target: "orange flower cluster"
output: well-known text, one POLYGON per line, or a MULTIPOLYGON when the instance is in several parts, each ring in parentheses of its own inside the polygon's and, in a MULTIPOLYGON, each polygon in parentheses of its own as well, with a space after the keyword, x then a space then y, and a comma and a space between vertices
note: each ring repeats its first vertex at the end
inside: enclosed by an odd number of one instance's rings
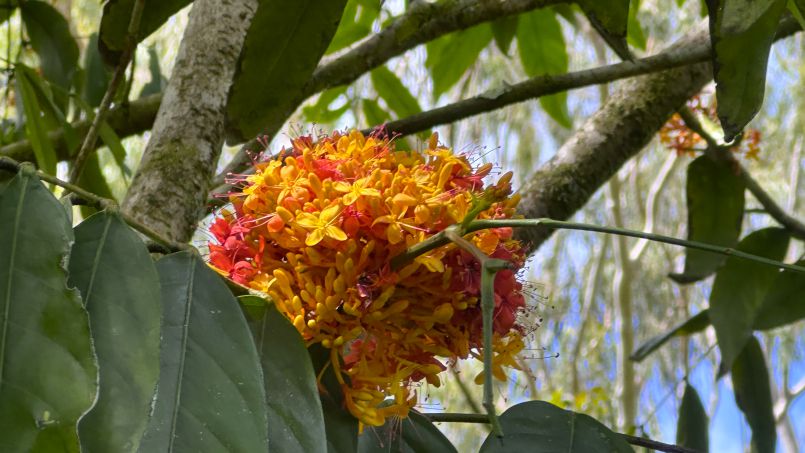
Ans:
MULTIPOLYGON (((661 142, 668 148, 676 151, 679 156, 686 154, 693 156, 697 146, 704 143, 704 139, 698 134, 689 129, 679 114, 675 113, 663 126, 659 133, 661 142)), ((746 158, 757 160, 760 150, 761 132, 755 129, 747 129, 738 145, 732 147, 731 151, 744 154, 746 158)), ((705 106, 700 97, 696 96, 687 103, 688 108, 695 114, 707 118, 713 122, 717 122, 717 114, 715 106, 705 106)))
MULTIPOLYGON (((405 416, 417 400, 412 384, 422 380, 438 387, 445 362, 469 357, 482 358, 482 323, 480 303, 480 265, 470 254, 450 244, 419 256, 398 269, 391 268, 391 259, 449 226, 463 221, 481 199, 488 202, 477 218, 512 218, 518 198, 510 195, 509 173, 495 185, 485 189, 482 179, 492 171, 489 164, 473 169, 467 159, 438 144, 436 135, 422 152, 395 151, 392 141, 379 135, 365 136, 357 131, 314 139, 298 137, 279 159, 257 162, 255 174, 242 178, 242 192, 230 195, 235 211, 221 215, 210 229, 216 240, 210 244, 210 264, 234 281, 269 295, 277 308, 288 317, 309 345, 318 343, 331 350, 331 364, 344 392, 346 408, 365 425, 380 426, 388 416, 405 416)), ((523 329, 516 323, 518 313, 525 307, 522 286, 511 269, 498 272, 495 282, 493 375, 505 380, 502 366, 516 366, 515 355, 523 349, 523 329)), ((509 260, 519 269, 525 258, 521 244, 512 238, 511 228, 497 228, 468 234, 465 238, 491 257, 509 260)))

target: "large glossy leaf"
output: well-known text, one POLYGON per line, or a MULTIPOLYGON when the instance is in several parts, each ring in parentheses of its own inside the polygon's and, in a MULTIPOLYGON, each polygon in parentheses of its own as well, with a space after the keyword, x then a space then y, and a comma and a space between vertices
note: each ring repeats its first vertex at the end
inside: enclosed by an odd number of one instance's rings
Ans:
POLYGON ((426 66, 429 70, 433 81, 433 94, 436 99, 458 82, 469 68, 475 63, 480 53, 492 40, 492 33, 489 24, 482 24, 474 27, 446 35, 427 44, 427 54, 426 66))
MULTIPOLYGON (((517 31, 517 43, 521 62, 526 73, 530 77, 563 73, 567 71, 568 65, 568 58, 561 26, 558 21, 554 12, 546 9, 540 9, 521 15, 517 31)), ((555 120, 564 127, 571 127, 572 123, 567 108, 567 94, 564 92, 540 98, 540 103, 544 110, 555 120)))
POLYGON ((140 452, 254 452, 267 450, 267 417, 263 379, 258 355, 246 321, 237 302, 219 276, 196 255, 189 252, 180 252, 165 257, 156 262, 162 289, 163 317, 160 376, 154 412, 140 447, 140 452))
MULTIPOLYGON (((686 186, 688 217, 688 239, 720 246, 731 247, 737 243, 740 235, 745 199, 745 187, 742 181, 728 166, 719 164, 706 156, 700 156, 688 165, 686 186)), ((707 277, 722 265, 726 259, 724 255, 693 249, 686 249, 684 273, 678 274, 670 274, 671 278, 680 283, 690 283, 707 277)))
POLYGON ((593 26, 607 43, 615 50, 617 54, 623 57, 628 56, 629 52, 626 40, 627 32, 627 26, 629 22, 630 0, 610 0, 606 1, 596 0, 577 0, 577 2, 585 13, 593 26))
MULTIPOLYGON (((106 63, 112 66, 116 65, 125 46, 125 40, 135 0, 109 0, 104 6, 100 27, 99 49, 106 63)), ((138 41, 142 41, 161 26, 169 18, 191 2, 193 0, 146 0, 139 26, 138 41)))
POLYGON ((32 47, 39 56, 41 70, 44 77, 66 90, 69 90, 78 64, 79 52, 77 44, 70 32, 67 20, 51 5, 42 1, 31 0, 25 2, 20 6, 22 18, 32 47))
MULTIPOLYGON (((306 349, 303 339, 287 318, 283 315, 272 304, 267 307, 262 317, 252 324, 258 351, 262 364, 268 407, 268 432, 272 451, 281 452, 323 453, 327 451, 324 418, 313 366, 306 349)), ((266 301, 254 296, 240 296, 241 303, 246 304, 261 303, 265 307, 266 301)))
MULTIPOLYGON (((771 288, 764 298, 761 306, 758 310, 753 326, 756 329, 769 329, 789 324, 805 318, 805 274, 785 270, 778 274, 771 288)), ((805 258, 796 263, 800 266, 805 266, 805 258)))
POLYGON ((322 374, 320 379, 322 392, 320 396, 325 422, 327 449, 328 453, 354 453, 358 447, 358 432, 359 428, 357 419, 344 408, 342 390, 329 364, 331 351, 317 344, 307 348, 317 375, 322 374))
POLYGON ((704 309, 695 315, 662 334, 651 338, 638 347, 630 356, 631 360, 640 362, 671 339, 677 337, 686 336, 703 330, 710 325, 710 321, 708 313, 708 309, 704 309))
POLYGON ((764 96, 766 71, 769 54, 779 20, 785 8, 786 0, 709 0, 708 5, 710 9, 710 33, 713 50, 714 77, 717 85, 718 114, 727 141, 732 139, 756 114, 762 105, 764 96))
MULTIPOLYGON (((709 300, 709 317, 715 329, 722 360, 723 370, 728 370, 751 336, 755 317, 766 295, 772 287, 779 272, 774 267, 735 257, 730 257, 716 275, 709 300)), ((754 232, 741 240, 737 247, 738 250, 776 260, 782 260, 788 247, 789 235, 783 228, 766 228, 754 232)))
POLYGON ((500 422, 504 435, 502 439, 490 433, 480 449, 481 453, 528 451, 534 453, 550 453, 563 452, 594 453, 633 452, 632 448, 618 435, 590 416, 565 410, 544 401, 530 401, 515 405, 500 415, 500 422))
POLYGON ((705 409, 697 392, 689 383, 686 383, 682 401, 680 406, 677 427, 676 440, 676 444, 703 453, 709 452, 709 421, 705 409))
POLYGON ((17 90, 20 95, 25 116, 25 125, 26 135, 31 144, 38 167, 50 174, 56 174, 56 169, 57 159, 55 151, 47 135, 47 129, 44 123, 40 104, 31 81, 28 76, 26 71, 19 71, 15 80, 17 90))
POLYGON ((310 77, 333 37, 346 4, 346 0, 335 0, 323 2, 311 0, 261 0, 249 28, 231 90, 227 111, 227 134, 230 140, 241 141, 258 133, 267 124, 276 120, 282 121, 290 114, 303 87, 310 77))
POLYGON ((732 366, 732 380, 737 404, 745 416, 752 431, 752 452, 774 452, 776 441, 775 422, 769 376, 765 358, 757 339, 752 336, 732 366))
POLYGON ((69 266, 69 282, 81 292, 85 307, 89 313, 90 324, 99 365, 99 392, 97 401, 89 413, 78 423, 83 452, 117 452, 136 451, 148 422, 159 373, 160 330, 161 324, 161 296, 158 276, 149 252, 137 234, 127 226, 119 216, 104 211, 90 217, 75 228, 75 240, 69 266))
POLYGON ((403 84, 398 77, 394 74, 385 66, 381 66, 371 71, 370 76, 374 87, 380 97, 384 99, 390 110, 394 112, 398 118, 403 118, 421 112, 421 108, 417 100, 403 84))
POLYGON ((365 427, 358 439, 358 453, 374 453, 397 452, 404 453, 433 452, 448 453, 457 451, 456 449, 439 429, 425 416, 412 410, 407 418, 400 420, 389 420, 380 428, 365 427))
POLYGON ((63 207, 39 181, 30 167, 25 166, 7 186, 0 197, 0 283, 0 373, 0 452, 56 451, 78 452, 76 422, 91 407, 97 392, 97 369, 91 343, 88 317, 77 290, 68 289, 65 265, 73 234, 63 207))

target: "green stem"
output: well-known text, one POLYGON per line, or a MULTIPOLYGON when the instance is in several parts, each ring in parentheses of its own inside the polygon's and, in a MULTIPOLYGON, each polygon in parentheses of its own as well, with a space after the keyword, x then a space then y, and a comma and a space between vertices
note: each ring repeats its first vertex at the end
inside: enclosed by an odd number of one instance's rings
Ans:
MULTIPOLYGON (((74 184, 62 180, 37 169, 36 174, 40 180, 60 187, 78 196, 87 202, 87 204, 102 210, 117 210, 117 203, 113 200, 101 197, 74 184)), ((156 243, 172 251, 177 251, 191 249, 191 245, 178 243, 165 238, 151 228, 122 212, 117 211, 118 215, 131 227, 156 243)), ((31 165, 29 164, 22 164, 6 156, 0 156, 0 169, 16 172, 20 171, 23 165, 31 165)))
POLYGON ((492 382, 493 375, 492 370, 493 344, 493 317, 495 305, 494 300, 494 282, 497 272, 512 266, 508 261, 486 257, 482 262, 481 279, 481 301, 483 328, 483 354, 484 376, 484 392, 483 403, 492 429, 492 433, 498 437, 503 437, 502 429, 495 411, 492 382))

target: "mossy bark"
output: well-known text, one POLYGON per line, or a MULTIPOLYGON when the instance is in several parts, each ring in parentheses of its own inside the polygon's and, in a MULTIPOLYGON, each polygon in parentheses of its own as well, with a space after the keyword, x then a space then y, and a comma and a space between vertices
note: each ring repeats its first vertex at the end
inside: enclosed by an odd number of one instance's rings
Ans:
POLYGON ((123 210, 166 237, 179 242, 184 242, 190 239, 205 203, 209 186, 223 143, 225 108, 229 91, 247 29, 257 7, 258 0, 195 0, 179 50, 173 72, 155 121, 151 137, 123 205, 123 210))

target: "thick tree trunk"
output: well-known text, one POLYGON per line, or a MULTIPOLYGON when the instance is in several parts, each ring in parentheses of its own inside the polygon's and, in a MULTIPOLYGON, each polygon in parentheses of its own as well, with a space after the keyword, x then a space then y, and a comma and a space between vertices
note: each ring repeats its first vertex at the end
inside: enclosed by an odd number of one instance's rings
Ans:
MULTIPOLYGON (((528 218, 549 217, 555 219, 567 219, 583 206, 594 193, 617 172, 622 165, 647 145, 670 115, 701 89, 712 77, 711 65, 702 63, 624 81, 596 113, 564 144, 550 161, 538 169, 528 178, 520 191, 522 198, 518 212, 528 218)), ((710 45, 707 30, 703 25, 671 47, 678 49, 710 45)), ((535 251, 553 232, 548 229, 521 229, 517 234, 535 251)))
POLYGON ((196 0, 193 5, 171 78, 155 121, 151 137, 122 208, 135 218, 150 226, 164 236, 177 241, 189 241, 206 200, 209 183, 222 147, 225 106, 245 35, 258 4, 258 0, 196 0))

